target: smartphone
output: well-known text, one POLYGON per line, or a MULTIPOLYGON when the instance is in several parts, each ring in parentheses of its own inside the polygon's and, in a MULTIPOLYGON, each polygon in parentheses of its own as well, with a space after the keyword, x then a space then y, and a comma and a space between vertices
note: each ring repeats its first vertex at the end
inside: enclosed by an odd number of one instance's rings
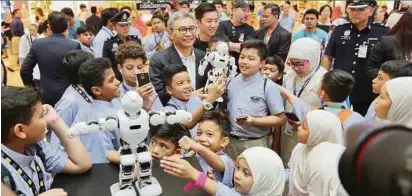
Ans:
POLYGON ((288 119, 295 121, 300 121, 300 119, 295 115, 297 114, 291 113, 286 112, 285 114, 288 119))
POLYGON ((136 76, 140 87, 141 86, 142 86, 146 84, 150 83, 149 75, 146 71, 146 73, 138 73, 136 76))
POLYGON ((236 120, 237 121, 242 121, 247 120, 247 116, 239 116, 241 117, 237 117, 236 120))

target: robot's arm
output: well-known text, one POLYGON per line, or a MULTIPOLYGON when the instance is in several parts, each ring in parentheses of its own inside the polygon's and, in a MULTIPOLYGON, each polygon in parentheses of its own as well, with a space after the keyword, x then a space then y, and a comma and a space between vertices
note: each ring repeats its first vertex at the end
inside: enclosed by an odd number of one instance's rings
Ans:
POLYGON ((232 79, 236 76, 237 72, 237 67, 235 62, 235 58, 231 56, 229 58, 229 74, 228 79, 232 79))
POLYGON ((212 53, 207 53, 203 59, 201 60, 198 71, 199 75, 203 76, 204 74, 204 72, 210 62, 212 62, 214 58, 214 54, 212 53))
POLYGON ((169 112, 153 112, 155 111, 149 112, 150 118, 150 124, 154 126, 158 126, 158 125, 166 123, 171 124, 179 123, 190 122, 192 119, 192 114, 184 110, 175 110, 177 111, 169 112))
POLYGON ((81 135, 83 135, 95 133, 103 131, 113 131, 118 129, 118 121, 116 117, 105 117, 107 118, 102 118, 98 121, 83 122, 73 125, 69 130, 69 137, 72 138, 81 135))

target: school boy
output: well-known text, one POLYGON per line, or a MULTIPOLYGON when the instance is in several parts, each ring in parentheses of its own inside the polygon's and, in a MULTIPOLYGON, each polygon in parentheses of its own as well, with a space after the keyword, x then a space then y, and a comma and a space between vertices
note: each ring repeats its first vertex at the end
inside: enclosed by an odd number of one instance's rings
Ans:
MULTIPOLYGON (((120 92, 119 87, 120 83, 116 78, 109 59, 104 58, 95 58, 97 59, 92 59, 85 62, 80 66, 79 75, 80 82, 88 94, 90 94, 93 98, 93 102, 89 108, 81 108, 73 123, 74 124, 82 122, 95 121, 108 116, 116 116, 117 112, 121 107, 120 102, 112 102, 112 100, 120 96, 120 92)), ((112 131, 101 132, 80 136, 81 140, 86 147, 92 159, 93 163, 103 163, 108 162, 106 158, 109 151, 117 151, 119 147, 117 131, 112 131)))
POLYGON ((228 135, 230 128, 230 123, 228 118, 222 113, 218 111, 207 111, 200 121, 195 141, 188 137, 184 137, 178 142, 181 148, 194 151, 197 155, 198 160, 203 172, 206 172, 210 178, 214 179, 230 187, 233 187, 233 180, 234 162, 224 151, 225 147, 229 144, 229 139, 228 135))
POLYGON ((54 193, 62 195, 67 194, 61 189, 50 189, 53 179, 54 174, 63 172, 69 174, 79 174, 87 171, 92 165, 91 160, 84 146, 78 138, 69 138, 67 131, 68 127, 64 121, 58 115, 50 105, 41 105, 42 94, 39 89, 15 87, 2 87, 1 92, 1 112, 8 115, 2 115, 1 134, 1 166, 2 182, 9 186, 10 189, 20 195, 25 195, 29 196, 41 194, 50 194, 54 193), (46 126, 50 127, 61 141, 64 149, 52 145, 43 140, 46 132, 46 126))
POLYGON ((232 159, 236 159, 245 149, 252 147, 259 146, 268 147, 268 142, 267 137, 270 127, 281 126, 285 124, 286 120, 284 113, 283 101, 277 84, 268 79, 260 72, 260 68, 264 65, 265 57, 267 50, 265 44, 260 40, 249 40, 241 44, 241 48, 238 66, 240 70, 241 74, 237 75, 235 78, 228 82, 227 89, 227 108, 230 121, 232 126, 230 134, 230 141, 227 151, 229 155, 232 159))
POLYGON ((153 110, 160 110, 163 106, 152 84, 148 83, 143 85, 139 85, 137 78, 138 74, 143 73, 147 73, 147 69, 146 64, 147 58, 144 49, 139 45, 134 42, 128 42, 121 45, 115 55, 119 70, 122 76, 123 80, 120 86, 120 92, 121 96, 116 99, 120 100, 124 94, 128 91, 132 90, 136 90, 140 95, 144 99, 143 108, 148 111, 153 110))

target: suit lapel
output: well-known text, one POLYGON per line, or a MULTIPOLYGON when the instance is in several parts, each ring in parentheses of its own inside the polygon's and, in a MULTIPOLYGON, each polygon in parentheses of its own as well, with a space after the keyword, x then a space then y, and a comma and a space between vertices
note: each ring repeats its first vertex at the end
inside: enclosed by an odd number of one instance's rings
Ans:
POLYGON ((175 47, 173 45, 168 48, 171 49, 167 52, 169 53, 168 57, 169 57, 168 59, 170 64, 183 64, 183 63, 175 47))
POLYGON ((272 42, 275 42, 276 43, 278 39, 278 37, 276 35, 277 30, 280 26, 280 25, 279 23, 275 29, 274 29, 268 42, 268 46, 271 46, 272 42))

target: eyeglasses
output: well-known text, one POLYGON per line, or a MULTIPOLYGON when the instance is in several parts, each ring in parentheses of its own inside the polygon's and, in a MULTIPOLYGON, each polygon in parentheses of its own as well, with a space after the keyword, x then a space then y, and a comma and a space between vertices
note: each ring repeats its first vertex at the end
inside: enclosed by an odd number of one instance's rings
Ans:
POLYGON ((305 65, 305 61, 301 61, 295 62, 289 61, 288 64, 289 66, 294 67, 301 68, 305 65))
POLYGON ((197 31, 197 26, 191 26, 189 27, 181 27, 177 29, 171 29, 173 30, 177 30, 180 32, 178 33, 185 34, 189 31, 189 32, 194 33, 197 31))

